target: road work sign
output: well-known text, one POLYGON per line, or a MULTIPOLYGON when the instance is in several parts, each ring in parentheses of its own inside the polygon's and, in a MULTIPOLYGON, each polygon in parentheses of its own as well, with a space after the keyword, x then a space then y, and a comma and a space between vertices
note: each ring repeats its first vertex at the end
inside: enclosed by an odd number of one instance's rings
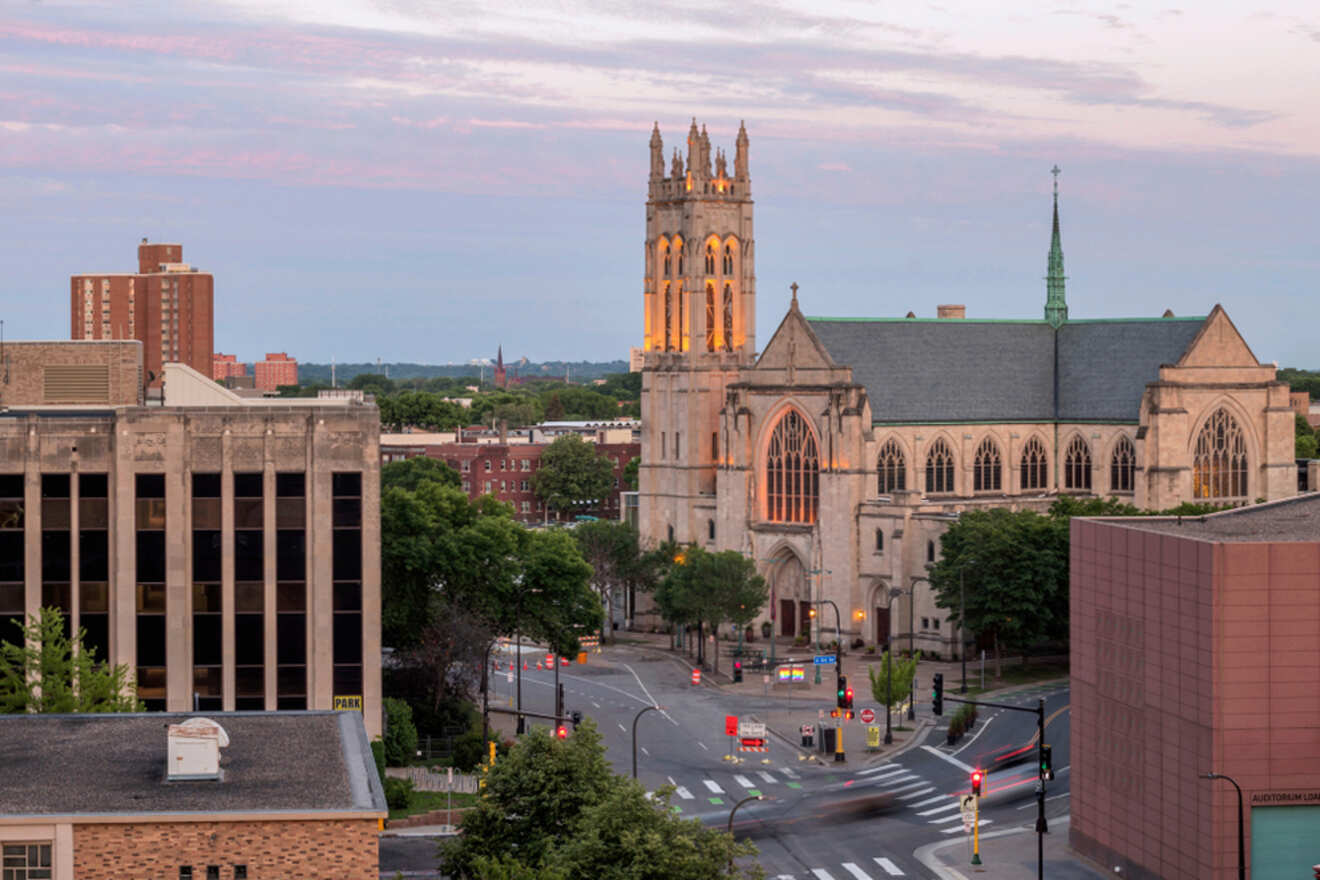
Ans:
POLYGON ((880 747, 880 730, 878 726, 869 726, 867 729, 867 747, 873 749, 880 747))
POLYGON ((739 732, 739 721, 737 716, 731 715, 725 716, 725 734, 728 736, 737 736, 739 732))
POLYGON ((761 722, 739 721, 736 730, 737 736, 741 739, 766 739, 766 725, 761 722))

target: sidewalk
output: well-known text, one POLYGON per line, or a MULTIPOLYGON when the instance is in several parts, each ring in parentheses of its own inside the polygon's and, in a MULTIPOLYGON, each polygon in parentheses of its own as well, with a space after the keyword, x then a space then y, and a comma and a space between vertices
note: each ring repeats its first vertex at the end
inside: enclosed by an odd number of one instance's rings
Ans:
MULTIPOLYGON (((914 853, 917 860, 943 880, 1023 880, 1037 876, 1037 836, 1034 831, 1034 812, 1033 817, 1017 827, 982 834, 980 838, 980 865, 971 865, 972 844, 967 837, 923 846, 914 853)), ((1050 831, 1043 838, 1043 874, 1053 880, 1098 880, 1106 875, 1081 860, 1068 847, 1069 815, 1048 818, 1050 831)))

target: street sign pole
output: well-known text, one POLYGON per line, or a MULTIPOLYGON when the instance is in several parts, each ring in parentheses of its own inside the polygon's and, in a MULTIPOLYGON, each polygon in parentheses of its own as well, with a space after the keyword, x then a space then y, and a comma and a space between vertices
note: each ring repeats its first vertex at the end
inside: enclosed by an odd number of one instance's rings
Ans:
POLYGON ((981 860, 979 856, 979 797, 973 795, 973 850, 972 865, 981 865, 981 860))

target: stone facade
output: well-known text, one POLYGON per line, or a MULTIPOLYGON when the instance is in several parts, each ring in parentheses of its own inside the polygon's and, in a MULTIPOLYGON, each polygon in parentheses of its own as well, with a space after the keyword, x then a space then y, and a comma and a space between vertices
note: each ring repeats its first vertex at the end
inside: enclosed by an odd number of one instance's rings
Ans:
MULTIPOLYGON (((679 198, 684 218, 699 218, 707 190, 687 187, 681 175, 659 178, 653 133, 651 195, 647 208, 640 530, 652 545, 668 539, 742 553, 755 560, 772 587, 767 617, 781 636, 802 634, 810 602, 830 599, 839 606, 843 638, 883 644, 893 638, 945 656, 959 652, 960 640, 924 580, 944 530, 963 511, 987 507, 1045 509, 1061 494, 1117 498, 1144 508, 1161 509, 1186 501, 1239 503, 1297 493, 1288 387, 1275 378, 1275 368, 1258 362, 1221 307, 1202 318, 1070 320, 1064 294, 1056 189, 1045 318, 1033 321, 969 321, 962 305, 941 305, 936 319, 841 319, 804 317, 795 288, 788 313, 758 358, 750 334, 731 352, 694 350, 657 331, 656 262, 668 226, 660 207, 667 198, 679 198), (807 506, 790 515, 772 506, 805 486, 807 506), (801 436, 799 452, 776 454, 790 422, 801 436), (772 459, 793 471, 772 473, 772 459)), ((689 308, 684 332, 702 339, 705 327, 689 308)), ((754 279, 750 238, 737 271, 754 279)), ((750 233, 752 206, 748 198, 737 216, 750 233)), ((835 625, 828 608, 815 620, 827 635, 835 625)), ((699 156, 704 136, 693 129, 688 140, 699 156)), ((683 230, 698 241, 710 230, 693 226, 683 230)))
POLYGON ((73 875, 81 880, 117 880, 128 877, 174 880, 180 876, 180 866, 191 866, 194 880, 206 880, 208 866, 219 866, 221 880, 235 880, 235 866, 245 867, 247 880, 277 880, 289 877, 314 877, 323 880, 361 880, 379 875, 378 821, 370 819, 259 821, 164 822, 145 819, 139 822, 73 825, 73 875))
POLYGON ((141 403, 143 395, 143 345, 136 341, 44 341, 5 341, 4 348, 6 382, 0 383, 0 407, 35 406, 133 406, 141 403))

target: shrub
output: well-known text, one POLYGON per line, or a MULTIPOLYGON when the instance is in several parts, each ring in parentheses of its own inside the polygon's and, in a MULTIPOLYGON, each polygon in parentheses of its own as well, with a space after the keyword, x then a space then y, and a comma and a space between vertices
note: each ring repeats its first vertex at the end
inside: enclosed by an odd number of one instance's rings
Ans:
POLYGON ((418 734, 412 719, 412 710, 408 703, 396 698, 385 698, 384 703, 387 716, 387 726, 384 737, 385 759, 390 766, 402 766, 412 763, 416 755, 418 740, 418 734))
POLYGON ((412 780, 390 777, 385 779, 384 787, 387 804, 390 810, 406 810, 410 805, 413 799, 414 789, 412 780))
POLYGON ((869 655, 874 655, 876 652, 876 645, 867 645, 865 649, 865 653, 869 655))
POLYGON ((761 633, 763 638, 770 638, 773 631, 772 623, 768 621, 764 621, 761 625, 761 633))
POLYGON ((370 745, 378 773, 378 777, 383 781, 385 778, 385 748, 383 742, 379 737, 371 741, 370 745))
POLYGON ((851 649, 856 650, 863 648, 865 644, 864 640, 860 638, 855 638, 851 643, 851 649))

